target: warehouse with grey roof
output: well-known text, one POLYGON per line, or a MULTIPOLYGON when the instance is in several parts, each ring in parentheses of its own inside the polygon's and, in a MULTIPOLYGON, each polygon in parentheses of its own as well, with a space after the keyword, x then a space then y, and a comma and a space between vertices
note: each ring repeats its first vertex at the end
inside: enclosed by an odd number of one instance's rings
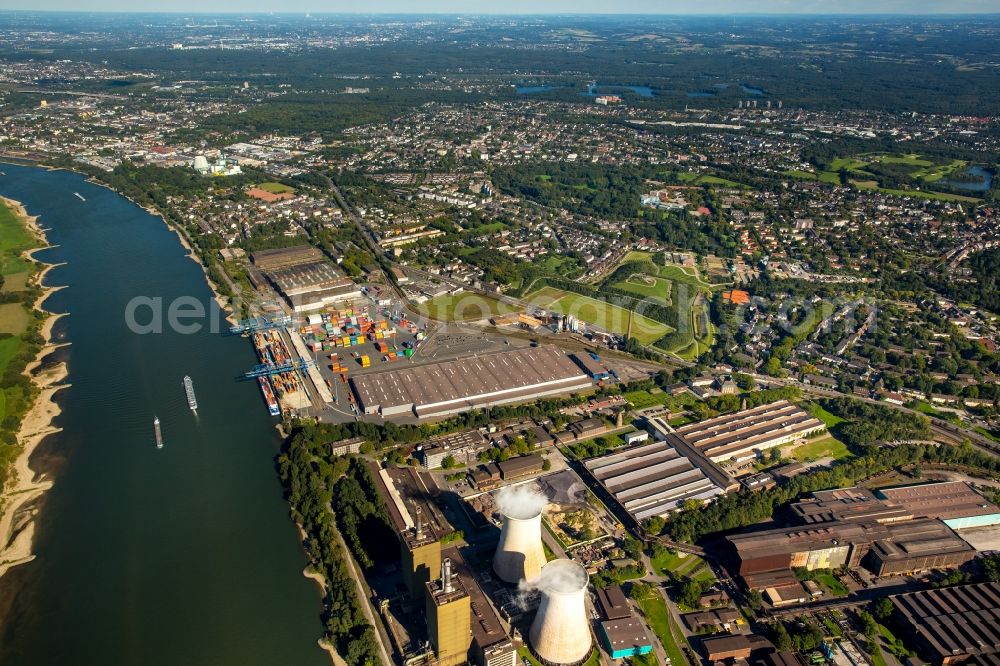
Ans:
POLYGON ((676 433, 717 463, 734 461, 738 462, 754 458, 762 451, 791 443, 822 431, 825 427, 821 421, 785 399, 771 403, 677 428, 676 433))
POLYGON ((398 368, 382 372, 358 375, 350 378, 350 384, 362 412, 387 417, 414 415, 421 418, 442 417, 481 407, 525 401, 592 388, 593 383, 566 354, 553 347, 547 346, 521 349, 423 365, 398 368))
POLYGON ((636 521, 656 516, 662 516, 679 508, 686 500, 709 500, 726 492, 726 476, 719 470, 706 470, 693 462, 676 436, 669 435, 666 440, 629 448, 620 452, 589 460, 584 463, 594 476, 636 521))

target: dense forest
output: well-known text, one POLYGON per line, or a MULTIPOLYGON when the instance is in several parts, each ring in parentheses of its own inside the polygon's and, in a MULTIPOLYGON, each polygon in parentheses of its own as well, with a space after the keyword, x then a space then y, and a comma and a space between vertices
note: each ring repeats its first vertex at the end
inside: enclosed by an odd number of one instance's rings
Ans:
POLYGON ((582 215, 616 219, 631 219, 636 217, 640 207, 640 198, 648 189, 644 181, 656 174, 652 169, 633 168, 629 169, 595 164, 567 162, 547 162, 543 164, 527 163, 497 168, 492 173, 493 183, 502 191, 511 195, 523 197, 549 207, 562 207, 582 215))
POLYGON ((628 231, 634 235, 659 241, 671 246, 691 250, 700 254, 735 255, 737 246, 731 227, 714 214, 698 218, 684 211, 657 211, 640 209, 640 198, 650 190, 649 179, 663 179, 665 174, 653 168, 625 168, 596 164, 567 162, 524 163, 498 168, 492 172, 492 180, 499 189, 509 195, 521 197, 551 208, 563 208, 583 216, 632 221, 628 231))
POLYGON ((373 528, 372 537, 383 532, 384 513, 372 501, 366 489, 370 479, 364 475, 363 465, 342 458, 331 461, 324 459, 325 440, 314 437, 315 431, 303 429, 296 432, 279 458, 278 465, 293 517, 306 534, 304 544, 312 566, 325 577, 324 620, 328 639, 350 666, 369 666, 381 663, 376 645, 375 630, 366 619, 361 607, 368 602, 358 598, 345 553, 336 534, 335 519, 355 556, 363 566, 371 562, 357 556, 368 557, 358 530, 373 528), (334 512, 332 503, 335 498, 346 503, 334 512))

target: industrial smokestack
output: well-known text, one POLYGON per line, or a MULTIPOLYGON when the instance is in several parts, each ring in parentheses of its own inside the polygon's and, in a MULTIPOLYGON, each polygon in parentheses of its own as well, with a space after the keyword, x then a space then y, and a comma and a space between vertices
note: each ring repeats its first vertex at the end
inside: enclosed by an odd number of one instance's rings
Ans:
POLYGON ((442 565, 442 591, 445 593, 450 593, 453 591, 451 567, 451 563, 450 558, 444 558, 442 565))
POLYGON ((548 502, 548 498, 533 486, 522 486, 514 488, 504 488, 497 495, 496 500, 500 511, 504 517, 500 538, 493 560, 493 567, 498 577, 509 583, 518 583, 522 580, 537 578, 546 560, 541 539, 541 514, 548 502))
POLYGON ((585 606, 586 590, 589 578, 585 568, 577 562, 566 559, 558 559, 547 563, 542 569, 540 576, 527 584, 541 591, 542 595, 538 610, 529 632, 530 642, 536 654, 547 664, 576 664, 587 658, 591 652, 592 640, 585 606))

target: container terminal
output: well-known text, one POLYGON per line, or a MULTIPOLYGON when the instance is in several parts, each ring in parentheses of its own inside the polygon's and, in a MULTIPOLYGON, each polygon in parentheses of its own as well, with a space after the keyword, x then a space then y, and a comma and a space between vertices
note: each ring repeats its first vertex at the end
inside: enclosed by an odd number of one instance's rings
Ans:
MULTIPOLYGON (((529 318, 540 323, 528 336, 519 330, 498 330, 492 322, 449 326, 428 318, 388 285, 376 283, 332 286, 318 279, 293 289, 280 279, 291 268, 313 277, 312 266, 326 262, 316 249, 305 246, 255 253, 250 269, 259 278, 252 281, 256 290, 250 310, 258 315, 234 325, 230 331, 251 338, 260 364, 245 373, 245 379, 257 381, 270 415, 303 415, 326 421, 416 422, 442 418, 468 410, 590 390, 607 382, 648 378, 657 367, 634 360, 618 360, 612 367, 594 354, 573 354, 539 340, 550 334, 576 350, 590 345, 575 333, 578 327, 566 327, 566 318, 534 310, 529 318)), ((331 265, 323 270, 337 272, 331 265)))

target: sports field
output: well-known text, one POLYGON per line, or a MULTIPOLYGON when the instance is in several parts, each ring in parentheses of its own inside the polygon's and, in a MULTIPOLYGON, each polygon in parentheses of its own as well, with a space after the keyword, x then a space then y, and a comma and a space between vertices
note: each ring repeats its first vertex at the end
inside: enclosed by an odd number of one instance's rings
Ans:
POLYGON ((624 335, 628 333, 630 315, 633 317, 632 336, 642 344, 651 344, 668 333, 672 329, 665 325, 643 316, 631 314, 629 310, 606 302, 578 294, 550 287, 545 287, 528 295, 525 300, 539 307, 563 314, 570 315, 578 319, 619 335, 624 335))
POLYGON ((277 182, 265 182, 256 186, 260 189, 275 194, 291 193, 295 191, 293 187, 277 182))

